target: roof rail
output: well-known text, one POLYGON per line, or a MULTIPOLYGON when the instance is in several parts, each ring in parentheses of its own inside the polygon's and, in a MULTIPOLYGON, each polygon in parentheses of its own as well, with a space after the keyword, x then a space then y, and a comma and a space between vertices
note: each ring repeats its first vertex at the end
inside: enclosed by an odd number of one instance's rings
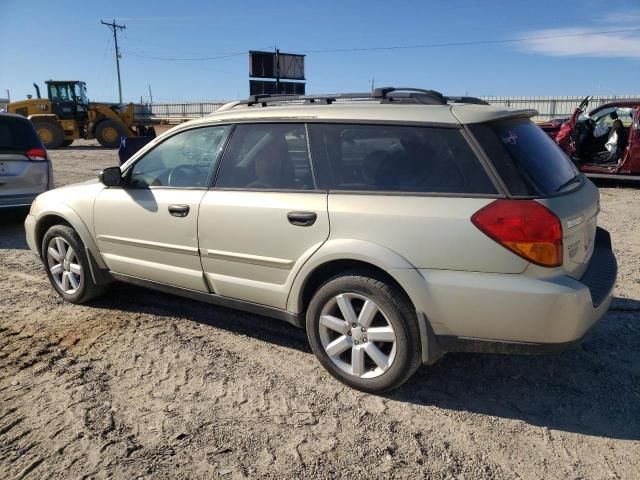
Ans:
POLYGON ((383 87, 374 89, 372 92, 360 93, 326 94, 310 95, 282 94, 264 94, 252 95, 245 100, 237 102, 231 108, 240 105, 264 107, 279 103, 329 104, 342 100, 361 100, 378 101, 382 103, 389 103, 435 105, 445 105, 449 102, 462 103, 468 103, 488 105, 485 101, 475 97, 460 96, 454 97, 447 97, 438 91, 407 87, 383 87))

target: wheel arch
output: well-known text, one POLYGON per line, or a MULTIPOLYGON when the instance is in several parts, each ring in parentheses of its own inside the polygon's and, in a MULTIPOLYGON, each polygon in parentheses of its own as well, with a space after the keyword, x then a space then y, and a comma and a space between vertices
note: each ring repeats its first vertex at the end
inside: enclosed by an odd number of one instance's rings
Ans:
POLYGON ((406 259, 396 252, 380 245, 360 240, 349 241, 341 240, 339 241, 329 241, 322 246, 301 269, 293 283, 287 303, 287 310, 296 313, 301 324, 304 325, 306 310, 314 293, 325 281, 339 273, 356 268, 367 270, 394 286, 405 295, 415 311, 420 331, 420 340, 423 363, 434 363, 443 353, 438 347, 434 332, 426 313, 429 309, 425 302, 426 281, 419 271, 406 259))
POLYGON ((36 249, 39 256, 42 257, 41 244, 47 230, 52 226, 58 224, 66 224, 76 231, 92 258, 100 269, 107 269, 99 253, 98 247, 89 229, 77 213, 73 209, 66 205, 50 205, 47 209, 38 213, 36 220, 34 236, 36 249))
POLYGON ((418 277, 424 282, 421 276, 407 260, 395 251, 371 242, 360 240, 329 240, 305 263, 296 276, 287 301, 287 310, 303 315, 305 311, 311 296, 323 282, 340 272, 356 268, 370 269, 387 279, 407 295, 415 308, 420 307, 416 302, 416 295, 394 274, 394 270, 401 269, 413 270, 418 277))

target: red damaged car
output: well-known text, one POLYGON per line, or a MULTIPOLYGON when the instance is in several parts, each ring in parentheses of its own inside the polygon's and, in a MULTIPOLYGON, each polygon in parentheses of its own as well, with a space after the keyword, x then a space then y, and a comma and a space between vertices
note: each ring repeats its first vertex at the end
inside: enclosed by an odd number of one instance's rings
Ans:
POLYGON ((626 99, 601 105, 587 114, 585 113, 591 97, 586 97, 569 119, 560 125, 558 121, 553 120, 539 125, 550 135, 569 156, 579 169, 590 177, 640 180, 640 99, 626 99))

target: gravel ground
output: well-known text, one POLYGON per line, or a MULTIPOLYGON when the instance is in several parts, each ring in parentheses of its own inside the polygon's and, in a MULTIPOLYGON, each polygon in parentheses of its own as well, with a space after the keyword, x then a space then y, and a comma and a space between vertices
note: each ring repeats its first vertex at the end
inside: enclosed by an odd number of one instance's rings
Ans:
MULTIPOLYGON (((124 285, 115 285, 106 297, 87 306, 65 305, 49 286, 42 267, 25 244, 22 222, 24 215, 4 215, 0 220, 0 470, 5 478, 118 478, 335 478, 409 477, 466 479, 501 478, 637 479, 640 473, 640 191, 635 188, 603 187, 600 223, 611 231, 620 264, 619 283, 612 308, 583 346, 561 355, 529 357, 452 353, 433 366, 421 368, 404 387, 387 396, 371 396, 344 387, 322 370, 307 346, 304 332, 279 322, 124 285)), ((52 152, 57 186, 88 179, 103 167, 117 164, 117 154, 83 141, 76 146, 52 152)))

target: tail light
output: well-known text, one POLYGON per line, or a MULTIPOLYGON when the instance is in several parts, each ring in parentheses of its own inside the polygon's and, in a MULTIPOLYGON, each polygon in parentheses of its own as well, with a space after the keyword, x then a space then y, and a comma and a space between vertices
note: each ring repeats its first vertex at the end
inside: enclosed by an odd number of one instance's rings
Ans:
POLYGON ((548 209, 536 201, 530 200, 496 200, 475 213, 471 219, 472 223, 484 233, 501 245, 527 260, 536 264, 547 267, 554 267, 562 265, 563 259, 562 226, 558 217, 548 209))
POLYGON ((25 155, 31 160, 36 161, 43 161, 47 160, 47 154, 45 149, 41 148, 32 148, 27 151, 25 155))

